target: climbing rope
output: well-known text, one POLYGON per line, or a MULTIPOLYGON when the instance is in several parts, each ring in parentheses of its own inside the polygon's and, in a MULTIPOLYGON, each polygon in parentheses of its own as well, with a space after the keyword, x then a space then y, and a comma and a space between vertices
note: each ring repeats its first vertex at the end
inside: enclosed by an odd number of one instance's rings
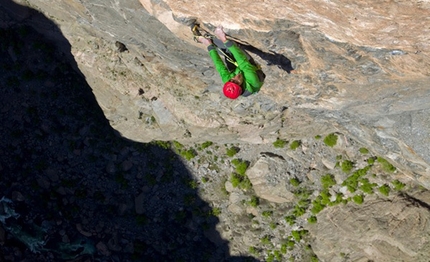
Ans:
MULTIPOLYGON (((194 24, 192 28, 192 31, 194 35, 194 41, 198 42, 198 38, 201 37, 203 37, 211 40, 215 38, 215 36, 211 34, 204 29, 199 26, 198 24, 194 24), (202 35, 200 31, 200 30, 204 32, 206 34, 202 35)), ((238 67, 238 63, 234 60, 228 55, 220 48, 218 46, 214 45, 219 52, 224 55, 225 59, 229 62, 233 64, 237 67, 238 67)))

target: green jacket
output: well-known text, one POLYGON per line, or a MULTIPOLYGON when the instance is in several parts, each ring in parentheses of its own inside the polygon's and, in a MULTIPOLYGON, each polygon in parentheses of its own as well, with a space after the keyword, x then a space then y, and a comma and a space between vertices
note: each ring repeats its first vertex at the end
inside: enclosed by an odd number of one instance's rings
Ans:
POLYGON ((258 92, 263 84, 260 80, 256 72, 259 70, 257 67, 249 62, 245 54, 233 41, 228 40, 224 44, 233 55, 238 65, 234 72, 229 72, 229 71, 213 45, 208 47, 209 53, 215 65, 216 70, 218 71, 222 79, 223 83, 225 83, 238 74, 242 73, 244 80, 242 84, 242 88, 252 93, 258 92))

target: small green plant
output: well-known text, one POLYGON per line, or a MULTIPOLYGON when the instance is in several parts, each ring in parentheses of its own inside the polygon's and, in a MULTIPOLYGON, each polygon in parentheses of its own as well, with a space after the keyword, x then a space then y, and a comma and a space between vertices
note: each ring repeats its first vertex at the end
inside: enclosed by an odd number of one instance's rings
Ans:
POLYGON ((341 168, 344 173, 348 173, 353 169, 354 165, 354 163, 353 162, 349 160, 346 160, 341 163, 341 168))
POLYGON ((6 85, 12 87, 14 87, 19 86, 20 82, 20 79, 18 77, 14 76, 9 76, 6 81, 6 85))
POLYGON ((294 225, 296 221, 296 217, 294 215, 290 215, 288 216, 287 216, 284 218, 286 222, 290 225, 294 225))
POLYGON ((291 233, 292 236, 296 242, 299 242, 301 239, 300 231, 295 231, 294 229, 291 233))
POLYGON ((273 253, 277 261, 282 261, 282 253, 281 255, 280 251, 276 250, 274 250, 274 253, 273 253))
POLYGON ((186 205, 190 205, 194 203, 196 199, 196 196, 193 194, 185 194, 183 198, 183 200, 186 205))
POLYGON ((252 246, 250 247, 249 248, 249 253, 254 254, 252 255, 257 255, 258 254, 258 250, 254 247, 252 246))
POLYGON ((150 173, 146 173, 148 174, 144 174, 146 175, 144 176, 147 181, 149 185, 155 185, 157 183, 156 179, 154 175, 150 173))
POLYGON ((379 162, 380 163, 383 170, 387 172, 392 173, 397 170, 396 169, 391 163, 390 163, 385 159, 381 157, 377 157, 377 162, 379 162))
POLYGON ((338 138, 336 134, 332 133, 330 134, 325 137, 323 141, 326 145, 330 147, 334 147, 336 145, 337 141, 338 138))
POLYGON ((287 246, 288 248, 287 243, 283 243, 281 246, 280 251, 282 254, 286 254, 287 252, 287 246))
POLYGON ((262 214, 263 217, 268 218, 268 217, 272 216, 273 212, 274 211, 270 211, 266 210, 267 211, 263 211, 262 214))
POLYGON ((295 150, 301 145, 301 141, 297 140, 293 140, 295 141, 291 142, 290 147, 291 150, 295 150))
POLYGON ((24 37, 28 35, 29 33, 29 29, 27 27, 23 26, 21 28, 20 26, 17 30, 17 31, 21 37, 24 37))
POLYGON ((239 159, 233 159, 232 161, 231 159, 231 164, 235 166, 239 165, 242 161, 239 159))
POLYGON ((197 152, 193 149, 192 148, 187 150, 182 150, 180 151, 180 155, 185 158, 185 159, 189 161, 195 157, 197 156, 197 152))
POLYGON ((323 190, 317 198, 323 205, 328 205, 326 204, 330 203, 330 199, 331 195, 328 190, 323 190))
POLYGON ((289 181, 289 182, 292 186, 296 187, 300 185, 300 181, 296 178, 291 178, 289 181))
POLYGON ((249 190, 252 186, 251 182, 250 181, 246 175, 236 174, 238 173, 233 173, 230 178, 230 182, 231 182, 233 187, 238 187, 244 190, 249 190))
POLYGON ((307 219, 308 223, 313 224, 315 224, 317 221, 317 217, 315 216, 311 216, 307 219))
POLYGON ((80 188, 76 189, 76 190, 74 194, 76 197, 81 199, 86 198, 87 194, 87 190, 84 188, 80 188))
POLYGON ((122 189, 124 189, 128 188, 128 181, 124 176, 123 174, 117 174, 115 178, 116 178, 116 182, 120 184, 122 189))
POLYGON ((330 206, 332 206, 342 203, 344 203, 345 200, 343 198, 343 194, 339 192, 337 193, 336 194, 336 199, 333 201, 327 204, 330 206))
POLYGON ((229 193, 226 188, 225 185, 226 179, 222 181, 220 190, 223 195, 228 196, 229 194, 229 193))
POLYGON ((372 158, 367 159, 367 163, 370 165, 373 165, 375 162, 375 157, 370 157, 372 158))
POLYGON ((142 215, 137 215, 136 218, 136 223, 139 225, 143 225, 147 223, 148 222, 148 218, 145 215, 141 214, 142 215))
POLYGON ((221 212, 220 208, 216 207, 214 207, 213 209, 212 207, 211 214, 212 215, 218 217, 221 213, 221 212))
POLYGON ((300 199, 297 204, 302 207, 307 208, 310 204, 310 199, 300 199))
POLYGON ((271 222, 269 226, 270 226, 270 228, 274 230, 275 228, 276 230, 277 224, 273 222, 271 222))
POLYGON ((241 182, 243 177, 241 175, 234 173, 233 173, 230 178, 230 182, 231 182, 233 187, 235 188, 238 187, 241 182))
POLYGON ((206 177, 202 177, 201 180, 203 183, 206 183, 210 180, 206 177))
POLYGON ((333 175, 331 174, 327 174, 321 177, 321 183, 323 188, 326 189, 327 189, 336 184, 336 182, 333 175))
POLYGON ((106 199, 106 198, 102 192, 103 191, 96 191, 94 194, 94 198, 99 201, 102 202, 106 199))
POLYGON ((287 143, 287 142, 288 141, 284 140, 278 138, 274 143, 273 141, 273 146, 276 148, 284 148, 287 143))
POLYGON ((246 171, 249 166, 249 162, 240 160, 238 159, 233 159, 231 163, 235 166, 236 172, 241 175, 244 175, 246 171))
POLYGON ((355 203, 359 204, 362 204, 364 200, 364 196, 362 195, 356 195, 355 196, 354 195, 352 199, 355 203))
POLYGON ((363 147, 359 149, 359 152, 362 154, 368 154, 369 152, 369 150, 363 147))
POLYGON ((390 191, 390 187, 386 184, 383 185, 379 187, 379 192, 384 195, 387 196, 388 196, 390 191))
POLYGON ((205 142, 201 145, 202 150, 203 149, 204 149, 212 145, 214 143, 210 141, 207 141, 205 142))
POLYGON ((392 181, 392 183, 393 185, 395 190, 399 191, 403 189, 406 185, 398 180, 396 180, 392 181))
POLYGON ((306 188, 298 188, 298 189, 293 191, 293 194, 297 197, 301 199, 308 199, 311 194, 312 194, 312 191, 306 188))
POLYGON ((291 250, 292 249, 293 249, 295 245, 295 241, 290 238, 286 243, 287 248, 291 250))
POLYGON ((144 253, 147 247, 146 243, 141 242, 137 241, 135 241, 132 243, 133 245, 134 252, 132 256, 132 261, 134 257, 136 261, 137 261, 140 256, 144 253))
POLYGON ((347 186, 348 190, 352 193, 353 193, 357 190, 359 181, 360 179, 361 178, 366 175, 371 166, 370 166, 365 167, 365 168, 357 170, 342 183, 342 186, 347 186))
POLYGON ((306 208, 298 205, 297 205, 294 207, 293 214, 295 217, 299 217, 305 214, 306 212, 306 208))
POLYGON ((291 234, 294 239, 296 242, 300 242, 300 241, 304 235, 306 235, 308 231, 306 230, 297 230, 299 231, 294 230, 290 232, 292 233, 291 234))
POLYGON ((226 156, 232 157, 237 154, 240 150, 238 147, 233 147, 235 146, 228 148, 226 154, 228 155, 226 156))
POLYGON ((313 205, 311 209, 311 213, 315 215, 322 211, 325 207, 325 205, 323 205, 320 201, 314 200, 312 203, 313 205))
POLYGON ((252 196, 250 202, 249 200, 248 204, 253 207, 257 207, 259 204, 259 198, 256 196, 252 196))
POLYGON ((370 183, 368 179, 366 178, 364 178, 360 180, 361 186, 359 187, 362 192, 369 194, 373 194, 373 188, 378 185, 375 183, 370 183))
POLYGON ((179 142, 177 141, 173 141, 172 143, 175 149, 179 151, 179 150, 183 149, 184 146, 179 142))
POLYGON ((270 245, 271 243, 270 236, 266 235, 260 239, 260 240, 263 245, 270 245))
POLYGON ((198 187, 198 183, 194 180, 190 180, 189 182, 188 180, 188 186, 192 189, 196 189, 198 187))
POLYGON ((28 81, 34 78, 35 75, 34 74, 31 70, 27 69, 22 73, 22 79, 26 81, 28 81))
MULTIPOLYGON (((164 149, 169 149, 170 147, 170 143, 169 141, 165 141, 155 140, 157 141, 153 141, 152 144, 153 144, 160 147, 164 149)), ((155 121, 155 118, 154 119, 155 121)))
POLYGON ((316 135, 315 138, 317 140, 321 139, 322 138, 321 135, 316 135))
POLYGON ((330 202, 330 200, 331 194, 327 191, 329 190, 323 190, 320 194, 312 203, 311 213, 315 215, 322 211, 330 202))
POLYGON ((252 184, 248 177, 245 175, 242 181, 239 186, 241 189, 246 191, 251 189, 252 188, 252 184))

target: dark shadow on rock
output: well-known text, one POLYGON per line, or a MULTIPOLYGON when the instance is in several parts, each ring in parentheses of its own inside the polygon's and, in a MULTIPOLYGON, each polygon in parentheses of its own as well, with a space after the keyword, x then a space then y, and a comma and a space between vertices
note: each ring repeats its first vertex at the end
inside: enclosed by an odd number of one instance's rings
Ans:
POLYGON ((273 52, 265 52, 253 46, 248 43, 236 38, 230 36, 231 39, 238 43, 240 47, 246 51, 254 54, 259 56, 262 59, 267 62, 267 65, 274 65, 278 67, 280 69, 286 71, 289 75, 293 69, 294 71, 294 69, 290 60, 285 56, 284 55, 273 52))
POLYGON ((112 129, 97 103, 89 85, 77 67, 70 50, 70 45, 55 24, 37 11, 18 5, 11 1, 3 1, 0 10, 0 88, 0 127, 1 131, 0 148, 0 243, 0 261, 238 261, 256 261, 251 257, 229 257, 228 242, 222 239, 215 229, 219 219, 212 215, 212 207, 200 198, 197 191, 190 183, 193 178, 179 157, 164 143, 143 144, 125 139, 112 129), (40 29, 43 34, 35 31, 32 26, 40 29))

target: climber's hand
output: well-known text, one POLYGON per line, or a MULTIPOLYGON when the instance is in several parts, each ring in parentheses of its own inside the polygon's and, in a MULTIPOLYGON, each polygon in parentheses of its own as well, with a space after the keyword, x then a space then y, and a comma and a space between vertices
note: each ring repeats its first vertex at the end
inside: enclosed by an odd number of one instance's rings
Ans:
POLYGON ((218 26, 215 30, 214 33, 217 37, 219 39, 223 42, 226 42, 227 41, 225 33, 223 30, 223 27, 222 26, 218 26))
POLYGON ((199 42, 205 45, 206 46, 208 46, 212 44, 212 41, 209 39, 201 36, 198 38, 198 42, 199 42))

